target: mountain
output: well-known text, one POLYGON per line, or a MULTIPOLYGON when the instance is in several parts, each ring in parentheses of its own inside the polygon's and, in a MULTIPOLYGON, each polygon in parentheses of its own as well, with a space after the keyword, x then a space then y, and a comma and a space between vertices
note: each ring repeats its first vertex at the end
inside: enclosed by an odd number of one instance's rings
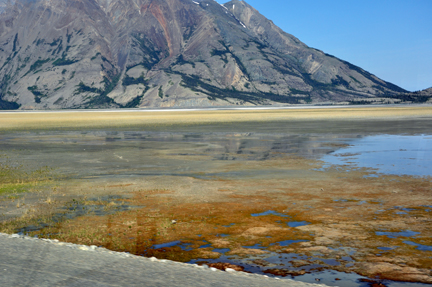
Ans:
POLYGON ((305 103, 375 101, 391 101, 406 90, 382 80, 360 68, 321 51, 307 46, 295 37, 283 31, 244 1, 234 0, 222 5, 210 0, 0 0, 0 109, 41 109, 208 106, 294 104, 305 103))
POLYGON ((406 103, 432 103, 432 87, 430 88, 414 92, 402 93, 396 96, 400 99, 400 100, 406 103))

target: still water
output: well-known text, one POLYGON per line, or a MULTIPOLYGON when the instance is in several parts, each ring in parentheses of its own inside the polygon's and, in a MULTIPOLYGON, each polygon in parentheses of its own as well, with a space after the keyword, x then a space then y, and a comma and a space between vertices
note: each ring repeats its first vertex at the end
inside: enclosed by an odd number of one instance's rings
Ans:
POLYGON ((424 176, 430 176, 432 173, 432 135, 380 135, 368 136, 351 141, 349 147, 343 148, 322 157, 322 160, 326 162, 325 168, 331 164, 336 165, 347 165, 351 167, 366 168, 371 168, 376 169, 378 173, 401 175, 424 176))
POLYGON ((235 173, 213 173, 219 161, 259 161, 290 155, 325 161, 324 168, 334 165, 352 168, 369 168, 380 173, 403 175, 432 176, 432 121, 390 121, 366 122, 352 121, 348 123, 339 121, 320 122, 274 123, 238 123, 234 125, 202 126, 179 126, 157 130, 144 130, 124 131, 120 130, 74 131, 39 131, 20 133, 0 133, 0 153, 14 158, 26 167, 49 166, 55 169, 63 175, 71 178, 152 176, 159 175, 190 176, 202 178, 215 177, 224 177, 277 176, 279 171, 269 170, 258 173, 254 171, 239 171, 235 173))

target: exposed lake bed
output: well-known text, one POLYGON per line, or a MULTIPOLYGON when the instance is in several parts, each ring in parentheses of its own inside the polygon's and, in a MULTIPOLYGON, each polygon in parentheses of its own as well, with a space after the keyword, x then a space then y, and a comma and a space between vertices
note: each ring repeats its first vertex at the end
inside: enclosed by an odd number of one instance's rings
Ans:
POLYGON ((25 214, 46 210, 45 219, 60 212, 78 215, 46 223, 45 228, 32 230, 29 234, 84 244, 102 246, 115 250, 185 262, 226 263, 242 267, 245 271, 291 277, 305 281, 320 278, 322 283, 341 286, 363 286, 357 274, 373 279, 392 280, 384 283, 398 287, 394 281, 432 283, 432 229, 432 206, 431 159, 432 117, 411 115, 407 118, 351 119, 343 121, 332 118, 327 120, 309 119, 266 121, 242 121, 193 124, 189 123, 143 126, 72 129, 36 129, 2 132, 0 143, 1 153, 32 171, 48 165, 58 176, 47 182, 43 181, 28 192, 3 195, 0 205, 4 229, 25 227, 25 214), (9 211, 21 221, 13 223, 13 216, 6 217, 9 211), (380 149, 372 145, 381 143, 380 149))

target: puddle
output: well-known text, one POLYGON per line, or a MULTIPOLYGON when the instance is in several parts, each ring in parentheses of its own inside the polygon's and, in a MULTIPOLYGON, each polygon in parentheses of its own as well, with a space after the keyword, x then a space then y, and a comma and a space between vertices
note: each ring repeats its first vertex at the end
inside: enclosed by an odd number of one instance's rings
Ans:
POLYGON ((388 251, 393 250, 398 247, 377 247, 377 249, 384 251, 388 251))
POLYGON ((332 201, 336 202, 351 203, 357 203, 358 205, 371 204, 381 204, 384 202, 380 201, 372 200, 366 201, 368 200, 351 199, 335 199, 332 201))
POLYGON ((404 241, 403 243, 410 245, 417 246, 416 250, 427 251, 432 251, 432 246, 424 245, 419 244, 411 241, 404 241))
POLYGON ((410 212, 415 210, 416 209, 410 208, 406 208, 398 206, 396 206, 395 209, 400 210, 406 212, 410 212))
POLYGON ((296 227, 305 226, 311 224, 310 222, 303 221, 299 221, 297 222, 293 221, 291 222, 287 222, 287 225, 290 227, 296 227))
POLYGON ((269 215, 274 215, 282 217, 289 217, 289 216, 272 210, 267 210, 267 211, 260 213, 251 214, 252 217, 264 216, 269 215))
POLYGON ((166 248, 170 247, 177 246, 182 243, 180 242, 182 241, 172 241, 174 242, 170 242, 161 244, 158 244, 154 245, 150 248, 155 249, 166 248))
POLYGON ((376 235, 382 236, 386 236, 389 238, 407 237, 412 237, 416 235, 420 234, 420 232, 416 232, 408 230, 404 230, 406 231, 396 232, 376 232, 375 231, 376 235))
MULTIPOLYGON (((205 248, 212 247, 212 244, 211 243, 207 243, 207 244, 202 245, 198 248, 205 248)), ((206 240, 205 242, 207 242, 206 240)))
POLYGON ((332 201, 339 202, 343 202, 356 201, 356 200, 341 199, 335 199, 332 201))
POLYGON ((228 248, 215 248, 211 251, 220 253, 224 254, 230 251, 230 249, 228 248))
POLYGON ((332 266, 337 266, 341 265, 340 262, 336 261, 338 260, 332 259, 321 259, 321 261, 322 261, 326 264, 332 266))

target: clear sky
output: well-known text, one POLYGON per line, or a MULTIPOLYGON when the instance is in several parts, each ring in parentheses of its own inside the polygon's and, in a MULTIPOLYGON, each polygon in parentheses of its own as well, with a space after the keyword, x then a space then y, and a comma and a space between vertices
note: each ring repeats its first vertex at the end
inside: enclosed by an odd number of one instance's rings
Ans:
MULTIPOLYGON (((309 46, 316 48, 356 65, 383 79, 410 91, 419 90, 432 87, 432 0, 246 0, 252 6, 286 32, 293 35, 309 46)), ((217 0, 221 4, 229 1, 223 0, 217 0)))

